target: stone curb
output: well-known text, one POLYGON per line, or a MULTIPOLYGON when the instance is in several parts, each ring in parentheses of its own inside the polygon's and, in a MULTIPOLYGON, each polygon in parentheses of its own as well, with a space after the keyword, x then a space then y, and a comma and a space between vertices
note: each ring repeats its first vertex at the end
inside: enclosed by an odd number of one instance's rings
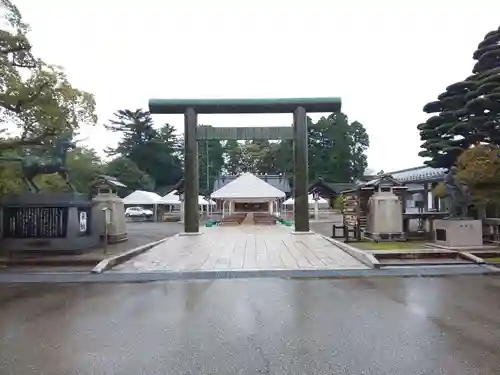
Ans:
POLYGON ((48 259, 38 258, 32 259, 4 259, 0 260, 0 267, 93 267, 103 260, 101 258, 70 259, 56 259, 52 258, 48 259))
POLYGON ((9 283, 126 283, 187 280, 217 280, 265 278, 300 279, 318 279, 322 278, 335 279, 386 277, 440 277, 462 275, 490 275, 500 277, 500 269, 486 265, 470 265, 466 266, 399 267, 392 267, 377 269, 327 270, 237 270, 203 271, 184 271, 134 272, 130 273, 118 272, 89 273, 85 272, 67 272, 0 274, 0 284, 9 283))
POLYGON ((129 260, 136 256, 141 254, 162 243, 168 240, 178 235, 169 237, 137 247, 117 255, 104 259, 91 270, 91 273, 101 273, 129 260))
POLYGON ((365 252, 361 250, 337 240, 331 238, 320 234, 322 237, 342 250, 361 262, 371 268, 380 268, 380 262, 370 253, 365 252))
POLYGON ((486 263, 484 259, 477 256, 469 252, 463 252, 457 251, 458 254, 464 258, 465 258, 477 264, 484 264, 486 263))

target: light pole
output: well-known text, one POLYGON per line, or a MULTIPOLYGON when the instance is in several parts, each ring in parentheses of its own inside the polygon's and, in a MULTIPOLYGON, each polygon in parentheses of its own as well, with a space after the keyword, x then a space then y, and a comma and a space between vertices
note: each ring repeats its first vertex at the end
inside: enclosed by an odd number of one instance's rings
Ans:
POLYGON ((209 185, 210 181, 209 176, 209 155, 208 140, 205 141, 206 145, 206 194, 208 198, 207 199, 208 203, 209 203, 207 207, 207 216, 211 215, 210 214, 210 189, 209 185))

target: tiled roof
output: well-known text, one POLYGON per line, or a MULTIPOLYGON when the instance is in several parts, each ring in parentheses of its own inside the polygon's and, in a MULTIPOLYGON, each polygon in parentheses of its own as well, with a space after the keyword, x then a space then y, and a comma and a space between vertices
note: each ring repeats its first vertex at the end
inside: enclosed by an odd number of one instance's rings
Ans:
POLYGON ((343 183, 327 182, 321 179, 319 179, 311 183, 309 189, 309 193, 319 188, 319 190, 330 196, 336 195, 341 193, 342 191, 349 190, 355 187, 357 185, 354 183, 348 183, 350 182, 343 183))
POLYGON ((401 182, 407 183, 411 182, 415 183, 420 182, 420 183, 427 182, 439 181, 443 179, 447 171, 445 168, 434 168, 426 166, 420 166, 392 172, 387 173, 397 180, 401 182))
POLYGON ((355 187, 357 185, 354 183, 327 183, 329 182, 325 183, 325 184, 337 193, 341 193, 342 191, 351 189, 355 187))
POLYGON ((385 175, 381 175, 374 179, 360 185, 362 187, 377 187, 381 185, 387 186, 388 185, 402 185, 403 183, 402 181, 398 180, 391 175, 389 174, 383 174, 385 175))

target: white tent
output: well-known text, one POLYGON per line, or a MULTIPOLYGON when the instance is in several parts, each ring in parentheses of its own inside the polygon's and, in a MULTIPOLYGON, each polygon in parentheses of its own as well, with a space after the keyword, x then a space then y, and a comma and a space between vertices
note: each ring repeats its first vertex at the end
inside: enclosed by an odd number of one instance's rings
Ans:
POLYGON ((171 205, 180 205, 181 203, 181 202, 178 195, 171 193, 168 194, 162 197, 158 203, 160 204, 171 205))
MULTIPOLYGON (((158 203, 158 204, 175 205, 180 205, 181 203, 179 196, 179 195, 176 194, 176 190, 162 197, 158 203)), ((210 200, 210 202, 206 200, 203 196, 199 195, 198 198, 198 204, 202 206, 212 205, 216 205, 214 201, 210 200)))
POLYGON ((247 202, 252 201, 256 202, 261 201, 274 200, 278 198, 285 198, 285 193, 250 173, 245 173, 218 190, 211 194, 211 198, 216 199, 228 199, 234 201, 238 201, 238 200, 247 202))
POLYGON ((125 205, 155 205, 159 203, 161 196, 153 192, 144 191, 140 190, 137 190, 122 199, 125 205))
POLYGON ((209 203, 203 196, 199 195, 198 198, 198 204, 202 206, 208 206, 209 204, 209 203))
MULTIPOLYGON (((314 199, 312 194, 309 194, 308 197, 308 203, 309 205, 313 205, 317 202, 314 199)), ((328 201, 320 197, 319 197, 318 201, 318 205, 328 205, 328 201)), ((288 199, 282 204, 287 205, 294 205, 294 198, 292 197, 288 199)))

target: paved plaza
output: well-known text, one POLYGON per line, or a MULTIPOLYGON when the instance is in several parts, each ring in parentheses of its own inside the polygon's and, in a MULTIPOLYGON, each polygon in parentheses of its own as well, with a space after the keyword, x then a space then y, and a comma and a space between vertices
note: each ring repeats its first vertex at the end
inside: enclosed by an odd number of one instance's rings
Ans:
POLYGON ((226 270, 253 270, 257 269, 284 270, 309 269, 362 269, 369 268, 317 233, 297 235, 292 234, 292 228, 279 225, 241 225, 224 227, 202 228, 202 234, 195 236, 176 236, 121 265, 117 266, 112 270, 125 272, 138 271, 161 271, 226 270))
POLYGON ((500 278, 492 276, 460 276, 456 277, 377 278, 301 280, 262 279, 175 281, 150 283, 1 285, 0 290, 0 373, 26 375, 110 374, 131 375, 186 375, 191 374, 216 375, 293 375, 297 374, 320 375, 498 375, 500 367, 500 305, 498 301, 500 278))

